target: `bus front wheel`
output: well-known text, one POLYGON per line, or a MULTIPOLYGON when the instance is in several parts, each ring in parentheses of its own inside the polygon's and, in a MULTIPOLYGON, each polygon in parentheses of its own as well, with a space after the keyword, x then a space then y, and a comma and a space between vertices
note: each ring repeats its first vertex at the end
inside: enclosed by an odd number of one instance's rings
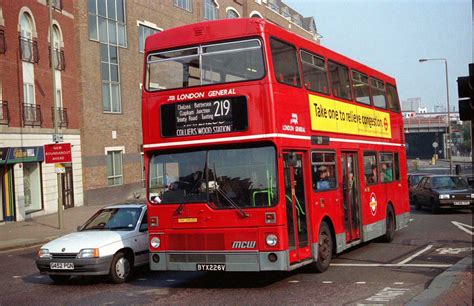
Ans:
POLYGON ((318 273, 322 273, 328 269, 332 258, 333 245, 333 241, 330 229, 326 222, 322 222, 319 231, 318 254, 317 260, 312 265, 313 270, 318 273))

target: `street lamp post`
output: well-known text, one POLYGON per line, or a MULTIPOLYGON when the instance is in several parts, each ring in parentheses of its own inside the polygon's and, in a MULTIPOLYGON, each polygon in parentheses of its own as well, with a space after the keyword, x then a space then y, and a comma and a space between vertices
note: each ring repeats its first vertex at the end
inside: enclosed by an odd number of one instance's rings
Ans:
POLYGON ((450 110, 449 90, 448 73, 448 68, 447 59, 445 58, 436 58, 426 59, 424 58, 419 60, 420 63, 430 61, 444 61, 445 65, 446 90, 447 98, 447 138, 448 146, 449 164, 450 174, 452 174, 452 162, 451 141, 451 131, 450 110))

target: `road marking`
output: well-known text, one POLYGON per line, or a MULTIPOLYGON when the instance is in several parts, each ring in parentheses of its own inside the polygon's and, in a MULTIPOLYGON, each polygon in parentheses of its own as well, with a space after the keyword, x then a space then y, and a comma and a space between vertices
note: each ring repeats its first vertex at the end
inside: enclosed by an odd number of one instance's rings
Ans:
POLYGON ((330 281, 322 281, 323 284, 331 284, 334 282, 330 281))
POLYGON ((356 282, 355 284, 366 284, 366 282, 362 281, 358 281, 360 282, 356 282))
POLYGON ((452 221, 450 222, 461 230, 471 235, 474 235, 474 231, 473 233, 472 229, 474 229, 474 226, 469 225, 454 221, 452 221), (471 230, 468 229, 469 227, 471 230))
POLYGON ((288 283, 299 283, 299 281, 297 280, 292 280, 288 281, 288 283))
POLYGON ((432 245, 428 245, 427 247, 416 253, 409 257, 404 260, 403 260, 397 264, 405 264, 407 263, 416 257, 432 248, 434 246, 432 245))
POLYGON ((139 278, 138 281, 145 281, 148 279, 144 278, 139 278))
POLYGON ((394 285, 402 285, 405 283, 403 282, 394 282, 394 285))
POLYGON ((356 267, 417 267, 438 268, 447 268, 453 266, 450 264, 398 264, 374 264, 372 263, 362 264, 342 263, 332 263, 331 266, 356 267))
POLYGON ((21 278, 21 276, 13 276, 14 280, 15 279, 21 278))
POLYGON ((458 254, 462 252, 466 252, 474 250, 474 247, 456 248, 451 248, 447 247, 449 248, 440 248, 436 249, 437 253, 438 251, 440 255, 453 254, 458 254))
POLYGON ((41 279, 45 277, 46 276, 40 275, 39 276, 35 276, 36 279, 41 279))
POLYGON ((408 291, 411 289, 403 288, 396 288, 386 287, 374 295, 366 299, 366 301, 377 302, 390 302, 390 301, 399 297, 403 295, 408 291))

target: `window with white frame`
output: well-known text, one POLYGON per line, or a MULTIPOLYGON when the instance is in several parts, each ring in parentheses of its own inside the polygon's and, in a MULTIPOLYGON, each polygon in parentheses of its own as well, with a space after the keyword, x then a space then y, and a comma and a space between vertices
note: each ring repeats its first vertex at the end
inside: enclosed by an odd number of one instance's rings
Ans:
POLYGON ((124 0, 88 0, 88 18, 89 38, 103 43, 117 45, 121 47, 127 47, 125 14, 125 5, 124 0))
POLYGON ((232 18, 238 18, 240 17, 237 11, 233 8, 228 8, 227 11, 227 15, 226 13, 227 18, 231 19, 232 18))
POLYGON ((186 10, 190 12, 192 11, 192 0, 174 0, 174 5, 181 8, 186 10))
POLYGON ((123 185, 123 171, 122 166, 123 154, 123 150, 111 150, 107 152, 107 178, 109 186, 118 185, 123 185))
POLYGON ((147 37, 151 35, 161 31, 160 29, 155 28, 139 23, 139 52, 144 52, 145 45, 145 41, 147 37))
POLYGON ((101 62, 102 93, 103 107, 103 111, 110 113, 121 113, 121 101, 120 86, 119 65, 118 48, 115 46, 107 44, 100 44, 101 62))
POLYGON ((204 0, 204 18, 210 20, 214 20, 218 19, 218 5, 216 1, 214 0, 204 0))

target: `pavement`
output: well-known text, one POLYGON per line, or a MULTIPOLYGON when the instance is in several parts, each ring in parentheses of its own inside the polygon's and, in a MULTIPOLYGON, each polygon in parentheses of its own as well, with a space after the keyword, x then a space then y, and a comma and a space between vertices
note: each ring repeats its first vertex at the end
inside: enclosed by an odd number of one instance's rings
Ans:
MULTIPOLYGON (((58 229, 58 219, 57 214, 46 215, 19 222, 13 222, 0 225, 0 252, 23 248, 33 246, 39 246, 60 236, 77 230, 77 226, 81 225, 97 211, 102 207, 99 206, 83 206, 66 209, 63 217, 64 225, 63 229, 58 229)), ((473 275, 472 262, 472 255, 470 255, 448 269, 436 277, 424 291, 410 301, 407 305, 473 305, 472 277, 473 275)))

